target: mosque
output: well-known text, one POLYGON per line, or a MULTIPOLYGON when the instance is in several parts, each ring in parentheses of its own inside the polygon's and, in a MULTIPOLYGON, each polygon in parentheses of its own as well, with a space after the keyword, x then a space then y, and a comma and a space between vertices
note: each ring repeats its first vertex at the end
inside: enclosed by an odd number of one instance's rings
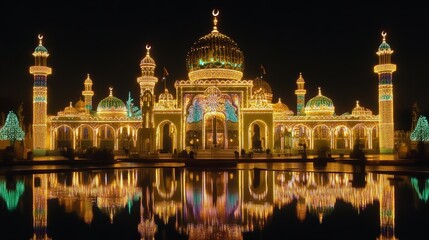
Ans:
POLYGON ((47 115, 47 95, 48 89, 47 78, 53 70, 47 65, 48 51, 43 45, 43 36, 39 35, 39 44, 33 52, 35 63, 29 70, 34 77, 33 100, 32 150, 36 154, 65 147, 80 149, 91 147, 109 148, 113 150, 133 149, 137 152, 169 152, 193 149, 206 150, 232 151, 244 149, 248 151, 260 151, 268 149, 280 153, 295 152, 303 148, 311 151, 324 147, 337 151, 343 150, 349 152, 358 140, 364 149, 382 153, 392 153, 394 148, 393 93, 392 75, 397 66, 391 63, 392 49, 386 41, 386 33, 382 32, 382 42, 376 53, 380 63, 374 67, 374 72, 378 74, 379 102, 378 115, 360 105, 358 100, 351 113, 337 114, 332 100, 323 94, 322 88, 318 88, 318 94, 307 100, 304 76, 300 73, 297 77, 295 94, 297 103, 295 112, 279 99, 274 100, 271 86, 262 78, 243 80, 244 56, 236 42, 218 30, 218 11, 213 10, 213 30, 197 40, 187 54, 186 61, 188 76, 187 80, 177 80, 174 85, 175 91, 166 88, 158 96, 154 89, 159 80, 155 75, 156 62, 150 55, 150 46, 146 46, 146 54, 140 62, 141 76, 136 79, 140 89, 140 95, 136 104, 131 96, 125 101, 115 97, 113 88, 102 90, 96 94, 109 94, 95 106, 92 100, 95 93, 92 88, 93 82, 89 74, 83 82, 82 100, 69 105, 55 115, 47 115))

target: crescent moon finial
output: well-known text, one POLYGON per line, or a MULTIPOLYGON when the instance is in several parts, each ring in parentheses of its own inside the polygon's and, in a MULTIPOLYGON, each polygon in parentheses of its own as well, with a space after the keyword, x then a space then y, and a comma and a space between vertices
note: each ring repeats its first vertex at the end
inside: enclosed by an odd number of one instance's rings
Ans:
POLYGON ((43 35, 42 34, 38 34, 39 44, 39 45, 43 45, 42 44, 43 35))
POLYGON ((216 17, 219 15, 219 10, 215 9, 213 9, 212 14, 215 18, 216 17))
POLYGON ((383 41, 386 41, 386 37, 387 33, 384 31, 383 30, 381 34, 383 38, 383 41))
POLYGON ((150 52, 151 46, 148 44, 146 44, 147 55, 148 57, 150 52))
POLYGON ((213 9, 212 14, 214 17, 213 24, 213 28, 212 32, 218 32, 217 27, 217 21, 218 23, 217 17, 219 14, 219 10, 215 9, 213 9))

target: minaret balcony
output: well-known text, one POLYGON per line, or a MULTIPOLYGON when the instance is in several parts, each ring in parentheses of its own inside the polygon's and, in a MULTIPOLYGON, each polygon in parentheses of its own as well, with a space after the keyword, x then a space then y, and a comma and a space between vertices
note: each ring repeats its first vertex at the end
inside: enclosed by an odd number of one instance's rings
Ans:
POLYGON ((374 66, 374 72, 377 73, 392 73, 396 71, 396 64, 382 64, 374 66))
POLYGON ((50 67, 42 66, 31 66, 29 70, 30 72, 30 74, 39 75, 47 75, 52 74, 52 69, 50 67))

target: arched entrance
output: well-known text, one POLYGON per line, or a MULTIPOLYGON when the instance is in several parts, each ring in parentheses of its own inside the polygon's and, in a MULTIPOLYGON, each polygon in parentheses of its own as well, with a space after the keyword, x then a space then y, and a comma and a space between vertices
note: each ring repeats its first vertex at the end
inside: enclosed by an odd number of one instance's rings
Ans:
POLYGON ((256 121, 251 123, 248 130, 248 137, 249 145, 248 145, 253 151, 260 152, 264 149, 268 148, 267 147, 266 145, 268 140, 268 128, 265 122, 258 120, 256 121))
POLYGON ((177 150, 177 130, 175 125, 171 122, 167 120, 166 121, 162 121, 157 127, 157 150, 158 148, 161 153, 172 153, 176 148, 177 150))
POLYGON ((205 144, 205 148, 228 148, 228 141, 225 140, 228 139, 226 128, 226 124, 225 117, 222 113, 212 113, 210 114, 206 114, 204 118, 204 124, 203 129, 205 144))
POLYGON ((58 127, 56 131, 57 131, 57 142, 56 140, 57 145, 56 147, 57 149, 70 148, 70 149, 73 148, 73 140, 74 134, 73 129, 69 126, 65 125, 61 125, 63 126, 58 127))

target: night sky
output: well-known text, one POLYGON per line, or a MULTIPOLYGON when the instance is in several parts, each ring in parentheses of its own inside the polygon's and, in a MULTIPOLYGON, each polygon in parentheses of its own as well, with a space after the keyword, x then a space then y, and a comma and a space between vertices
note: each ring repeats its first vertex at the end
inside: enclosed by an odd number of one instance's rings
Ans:
MULTIPOLYGON (((387 41, 395 52, 391 59, 398 69, 393 78, 396 129, 409 130, 411 123, 410 115, 412 104, 416 101, 425 116, 429 109, 428 88, 423 86, 429 79, 429 48, 425 46, 429 21, 428 9, 418 5, 396 5, 385 2, 374 2, 370 5, 348 3, 344 5, 322 2, 315 5, 285 1, 168 1, 116 1, 110 2, 89 0, 85 1, 35 1, 28 3, 21 1, 9 1, 0 3, 0 20, 2 55, 0 59, 0 75, 2 86, 0 90, 0 111, 16 110, 23 101, 26 124, 31 122, 32 92, 33 79, 27 70, 34 62, 32 54, 38 43, 37 34, 44 34, 44 45, 49 51, 48 65, 53 68, 53 74, 48 77, 48 114, 55 114, 80 98, 86 74, 90 72, 95 93, 93 104, 94 109, 100 100, 108 96, 108 87, 112 85, 114 94, 126 102, 129 91, 137 103, 139 89, 136 79, 140 74, 139 62, 145 55, 145 44, 152 45, 151 55, 157 63, 156 75, 161 79, 164 66, 168 71, 167 86, 172 92, 175 79, 188 79, 185 63, 187 52, 195 41, 212 30, 211 10, 215 8, 220 10, 218 30, 236 41, 245 56, 244 79, 253 79, 260 75, 262 63, 267 73, 265 77, 273 89, 275 102, 279 97, 296 113, 296 97, 294 93, 299 72, 303 73, 307 90, 306 101, 315 96, 319 85, 322 89, 322 93, 334 101, 336 115, 351 111, 358 99, 363 106, 378 114, 378 78, 372 68, 378 61, 376 51, 381 42, 381 31, 387 31, 387 41)), ((159 83, 155 91, 158 95, 164 86, 159 83)))

